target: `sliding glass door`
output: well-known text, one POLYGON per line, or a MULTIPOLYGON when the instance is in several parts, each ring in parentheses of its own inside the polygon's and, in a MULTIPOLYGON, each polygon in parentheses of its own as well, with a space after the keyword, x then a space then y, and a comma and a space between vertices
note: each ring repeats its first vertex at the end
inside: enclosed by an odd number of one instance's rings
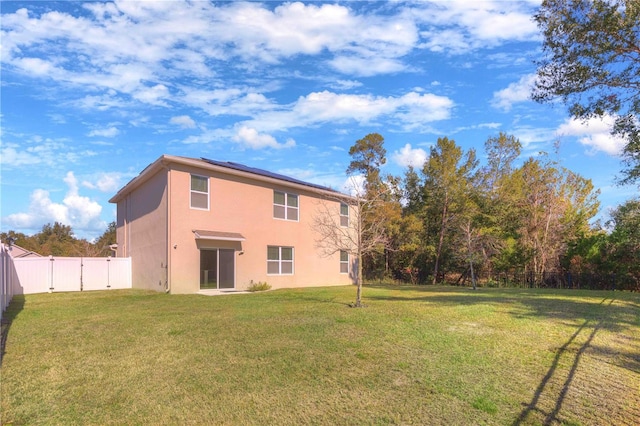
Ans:
POLYGON ((232 249, 202 249, 200 252, 200 289, 231 289, 235 288, 235 251, 232 249))

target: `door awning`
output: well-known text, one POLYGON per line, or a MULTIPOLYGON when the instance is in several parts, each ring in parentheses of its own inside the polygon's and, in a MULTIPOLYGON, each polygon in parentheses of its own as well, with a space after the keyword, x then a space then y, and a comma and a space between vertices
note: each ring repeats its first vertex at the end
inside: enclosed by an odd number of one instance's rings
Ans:
POLYGON ((204 230, 193 230, 196 239, 210 240, 225 241, 245 241, 245 237, 239 233, 227 232, 216 231, 204 230))

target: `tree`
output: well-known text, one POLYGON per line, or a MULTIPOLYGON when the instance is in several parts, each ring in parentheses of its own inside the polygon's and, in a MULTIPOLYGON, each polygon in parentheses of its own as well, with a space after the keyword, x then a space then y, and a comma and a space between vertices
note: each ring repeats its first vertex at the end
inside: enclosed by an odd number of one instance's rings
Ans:
POLYGON ((95 241, 94 245, 98 251, 100 256, 108 256, 112 255, 112 251, 110 248, 111 245, 116 243, 116 225, 115 220, 109 223, 107 228, 103 234, 95 241))
POLYGON ((490 277, 495 269, 509 269, 512 264, 520 260, 517 256, 513 257, 516 240, 518 236, 518 224, 520 215, 519 204, 523 191, 521 184, 516 177, 516 169, 515 163, 521 153, 522 146, 519 140, 514 136, 501 132, 498 136, 488 138, 484 146, 488 164, 479 172, 477 194, 480 211, 481 251, 490 277))
POLYGON ((358 269, 356 277, 357 289, 355 307, 362 307, 361 295, 366 261, 370 266, 376 257, 385 251, 389 247, 390 237, 390 224, 392 220, 399 220, 401 210, 397 191, 398 181, 388 175, 384 181, 380 174, 380 167, 386 163, 386 151, 383 146, 384 138, 375 132, 357 141, 349 150, 352 160, 347 169, 347 174, 351 175, 352 197, 338 195, 328 199, 320 205, 314 219, 313 226, 317 234, 316 247, 327 256, 340 252, 346 252, 355 257, 358 269), (339 208, 343 208, 344 204, 348 204, 350 227, 345 227, 340 221, 339 208), (361 185, 356 176, 360 176, 364 179, 361 185))
POLYGON ((520 156, 522 146, 519 140, 513 136, 501 132, 497 137, 489 137, 485 143, 485 151, 487 158, 487 165, 483 169, 480 177, 483 186, 489 193, 490 198, 495 199, 499 198, 507 188, 505 188, 506 181, 513 171, 515 160, 520 156))
POLYGON ((425 208, 429 211, 426 217, 428 222, 432 223, 431 229, 437 233, 437 240, 435 244, 435 256, 432 280, 433 285, 437 282, 440 269, 440 264, 445 246, 445 240, 450 229, 455 226, 454 220, 465 204, 468 194, 469 181, 478 164, 473 148, 464 155, 462 149, 456 145, 455 141, 445 138, 438 138, 436 146, 431 148, 429 159, 425 162, 423 173, 425 177, 423 198, 426 202, 425 208))
POLYGON ((384 139, 379 133, 371 133, 360 139, 349 149, 349 155, 353 158, 346 171, 349 176, 355 173, 361 173, 365 178, 365 184, 364 188, 366 193, 377 190, 381 187, 380 167, 386 163, 386 150, 383 146, 384 139))
POLYGON ((325 256, 330 256, 340 252, 347 252, 351 259, 355 258, 357 270, 355 274, 357 290, 354 307, 362 307, 363 259, 368 255, 379 252, 380 247, 388 245, 388 238, 385 231, 386 221, 384 216, 372 214, 382 202, 382 192, 378 192, 376 197, 371 196, 366 197, 361 187, 352 179, 355 194, 350 197, 338 194, 334 197, 327 197, 319 204, 313 219, 312 226, 317 236, 315 243, 317 249, 325 256), (349 226, 345 226, 341 221, 341 210, 346 205, 349 212, 349 226))
POLYGON ((19 246, 27 250, 43 255, 63 256, 74 257, 89 257, 108 256, 112 253, 108 246, 116 242, 116 238, 115 234, 116 228, 115 222, 111 222, 103 234, 93 243, 85 239, 77 239, 74 234, 72 227, 61 223, 56 222, 53 224, 46 224, 42 227, 40 232, 30 236, 12 231, 0 233, 0 239, 4 240, 11 236, 19 246))
POLYGON ((35 234, 34 236, 40 246, 40 254, 58 256, 76 256, 77 254, 75 248, 76 239, 73 233, 72 227, 55 221, 54 225, 48 224, 44 225, 39 233, 35 234))
POLYGON ((636 0, 544 0, 534 18, 543 34, 544 57, 537 62, 537 80, 532 93, 533 99, 540 102, 549 102, 559 98, 569 107, 569 112, 574 118, 584 120, 595 117, 612 117, 616 119, 611 133, 625 138, 626 144, 624 151, 626 168, 621 183, 634 183, 640 180, 640 65, 640 3, 636 0))
POLYGON ((365 253, 362 262, 364 276, 371 277, 375 275, 379 278, 389 273, 389 251, 392 247, 389 243, 389 237, 393 232, 392 228, 400 219, 401 215, 400 192, 398 179, 390 175, 382 176, 380 168, 386 163, 386 151, 383 145, 384 139, 379 133, 371 133, 356 141, 349 151, 352 159, 345 173, 353 177, 361 176, 364 183, 360 186, 352 179, 353 187, 358 186, 355 191, 358 197, 364 200, 360 214, 364 223, 362 228, 364 233, 363 237, 365 241, 380 240, 377 250, 370 250, 365 253), (369 232, 382 232, 386 237, 381 240, 378 235, 369 235, 369 232), (384 224, 384 229, 379 229, 379 224, 384 224))
POLYGON ((637 288, 640 284, 640 198, 627 201, 615 209, 612 213, 611 223, 614 227, 609 237, 610 245, 609 251, 615 266, 614 271, 619 273, 628 274, 634 278, 637 288))
POLYGON ((560 261, 567 251, 570 243, 586 233, 589 228, 589 221, 597 213, 599 206, 597 199, 598 192, 594 190, 591 181, 563 168, 559 168, 556 163, 542 157, 528 159, 521 168, 514 171, 514 190, 517 194, 514 200, 517 204, 516 210, 517 214, 514 219, 517 224, 516 232, 518 255, 512 258, 522 260, 522 265, 511 265, 517 267, 524 267, 526 271, 539 276, 547 271, 557 269, 560 265, 560 261))

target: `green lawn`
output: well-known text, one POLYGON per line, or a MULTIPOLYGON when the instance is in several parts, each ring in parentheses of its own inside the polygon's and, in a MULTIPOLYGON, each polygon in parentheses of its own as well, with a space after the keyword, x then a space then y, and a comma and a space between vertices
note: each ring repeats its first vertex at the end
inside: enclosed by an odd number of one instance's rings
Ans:
POLYGON ((365 309, 347 307, 356 295, 353 287, 284 290, 227 296, 169 295, 134 290, 16 296, 5 317, 13 320, 8 327, 1 370, 1 424, 156 424, 354 424, 503 425, 558 424, 577 425, 640 424, 640 294, 588 291, 500 289, 473 290, 443 287, 364 287, 365 309))

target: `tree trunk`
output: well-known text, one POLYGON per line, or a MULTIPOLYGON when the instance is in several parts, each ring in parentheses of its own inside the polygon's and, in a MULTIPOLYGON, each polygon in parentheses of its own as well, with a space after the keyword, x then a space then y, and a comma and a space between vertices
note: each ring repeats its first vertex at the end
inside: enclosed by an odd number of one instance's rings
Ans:
POLYGON ((472 244, 472 240, 471 235, 472 231, 471 224, 468 222, 466 231, 467 235, 467 242, 468 256, 470 273, 473 289, 473 291, 477 289, 475 276, 473 267, 472 244))
POLYGON ((437 277, 439 272, 439 263, 443 244, 446 225, 446 220, 448 204, 448 194, 446 194, 445 197, 442 215, 441 220, 441 225, 438 245, 437 249, 433 275, 432 284, 435 285, 437 281, 437 277))
POLYGON ((363 306, 361 298, 362 293, 363 273, 363 253, 362 249, 363 237, 363 228, 362 210, 360 210, 358 216, 357 243, 357 259, 358 263, 357 268, 357 274, 356 285, 357 283, 356 301, 353 306, 358 308, 363 306))
POLYGON ((357 283, 356 301, 354 305, 354 307, 362 307, 361 295, 362 293, 362 282, 363 278, 362 275, 363 271, 362 260, 362 254, 358 252, 358 268, 356 284, 357 283))

